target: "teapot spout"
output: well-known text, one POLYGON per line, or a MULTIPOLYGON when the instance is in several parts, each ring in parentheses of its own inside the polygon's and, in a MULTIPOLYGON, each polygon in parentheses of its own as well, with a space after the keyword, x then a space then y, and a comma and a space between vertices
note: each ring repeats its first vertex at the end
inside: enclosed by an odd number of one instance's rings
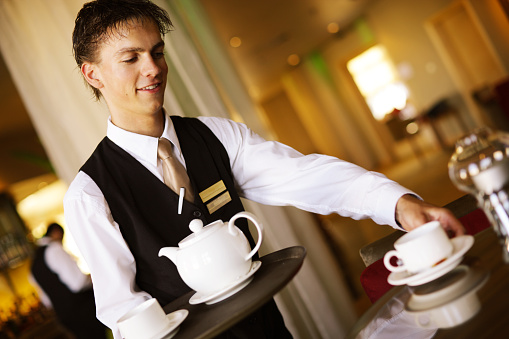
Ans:
POLYGON ((161 248, 158 254, 159 257, 164 256, 168 258, 175 264, 176 264, 176 257, 178 249, 177 247, 163 247, 165 248, 161 248))

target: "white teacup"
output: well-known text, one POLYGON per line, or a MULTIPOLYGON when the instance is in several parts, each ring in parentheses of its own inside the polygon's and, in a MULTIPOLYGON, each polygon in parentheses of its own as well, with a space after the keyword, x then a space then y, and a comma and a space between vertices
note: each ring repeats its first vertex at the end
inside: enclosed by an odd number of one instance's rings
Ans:
POLYGON ((157 338, 169 328, 173 325, 168 315, 166 315, 164 311, 156 299, 152 298, 137 306, 128 312, 117 321, 118 328, 121 334, 124 339, 148 339, 157 338))
POLYGON ((432 221, 421 226, 405 234, 394 243, 395 250, 388 251, 384 257, 384 264, 390 271, 397 272, 406 271, 410 273, 418 273, 431 268, 445 260, 453 253, 453 247, 452 243, 438 221, 432 221), (395 266, 389 261, 394 257, 399 258, 398 262, 399 266, 395 266))

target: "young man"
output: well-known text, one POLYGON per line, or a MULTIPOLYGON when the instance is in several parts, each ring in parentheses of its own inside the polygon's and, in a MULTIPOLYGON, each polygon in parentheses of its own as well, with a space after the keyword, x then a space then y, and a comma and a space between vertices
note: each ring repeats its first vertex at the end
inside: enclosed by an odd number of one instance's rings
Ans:
POLYGON ((103 324, 98 321, 95 315, 96 311, 90 276, 82 273, 76 262, 64 249, 62 245, 64 234, 63 228, 58 223, 53 223, 48 226, 46 234, 38 243, 38 247, 32 262, 31 269, 32 277, 38 287, 41 298, 46 306, 53 309, 61 324, 78 339, 86 339, 90 338, 107 339, 106 330, 103 324))
MULTIPOLYGON (((98 98, 103 97, 111 114, 106 137, 80 171, 70 186, 64 201, 66 220, 79 248, 91 270, 99 318, 116 333, 116 321, 127 311, 151 297, 157 298, 162 306, 190 290, 181 280, 175 267, 170 261, 157 255, 160 247, 173 246, 190 233, 188 226, 191 219, 200 218, 207 224, 218 219, 227 220, 243 209, 240 197, 271 205, 292 205, 308 211, 324 214, 336 213, 355 218, 371 218, 378 223, 411 230, 430 220, 440 220, 446 228, 457 234, 463 234, 463 228, 449 211, 426 204, 413 196, 411 192, 377 173, 369 172, 352 164, 328 156, 318 155, 305 156, 282 144, 264 140, 243 125, 226 119, 202 117, 191 119, 168 116, 162 108, 168 70, 164 57, 164 43, 161 37, 172 28, 167 14, 148 0, 97 0, 85 5, 78 15, 73 36, 74 55, 84 77, 98 98), (181 194, 172 190, 163 183, 163 161, 157 158, 159 138, 170 140, 175 157, 186 169, 192 186, 181 194), (200 193, 213 186, 220 188, 212 199, 202 200, 200 193)), ((274 303, 270 303, 255 314, 230 330, 225 337, 282 338, 290 336, 274 303)), ((238 225, 252 242, 246 223, 238 225)))

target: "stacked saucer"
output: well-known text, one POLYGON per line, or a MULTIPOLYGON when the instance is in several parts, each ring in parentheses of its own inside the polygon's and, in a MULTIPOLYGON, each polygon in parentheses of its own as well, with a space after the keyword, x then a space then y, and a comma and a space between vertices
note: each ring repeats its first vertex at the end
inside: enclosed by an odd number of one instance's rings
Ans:
POLYGON ((456 326, 465 322, 474 316, 479 312, 481 305, 476 293, 486 282, 489 276, 486 272, 470 269, 468 266, 460 265, 447 274, 436 280, 422 286, 416 287, 405 306, 405 311, 415 316, 416 323, 419 327, 428 328, 448 328, 456 326))
POLYGON ((407 271, 392 272, 388 278, 388 282, 392 285, 403 285, 416 286, 425 284, 438 278, 444 275, 452 270, 460 264, 463 258, 463 256, 472 246, 474 242, 474 238, 468 235, 456 237, 450 240, 453 246, 452 254, 447 259, 428 269, 417 273, 411 273, 407 271))

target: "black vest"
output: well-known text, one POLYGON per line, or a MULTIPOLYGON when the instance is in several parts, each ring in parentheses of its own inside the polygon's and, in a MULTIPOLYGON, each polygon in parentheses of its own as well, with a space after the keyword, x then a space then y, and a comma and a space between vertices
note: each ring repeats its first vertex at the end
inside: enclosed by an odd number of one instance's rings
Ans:
MULTIPOLYGON (((204 225, 217 220, 227 221, 234 215, 244 209, 235 188, 227 153, 223 146, 211 131, 197 119, 172 117, 186 163, 188 172, 196 197, 194 203, 184 202, 182 214, 177 213, 179 196, 175 193, 130 155, 107 138, 103 139, 91 157, 81 169, 91 177, 101 190, 107 201, 114 219, 119 225, 121 232, 136 260, 136 282, 139 287, 153 296, 163 305, 190 291, 181 279, 175 265, 167 257, 158 257, 159 248, 170 246, 178 246, 178 242, 191 233, 188 227, 191 220, 198 218, 203 219, 204 225), (223 181, 233 200, 211 214, 198 194, 219 181, 223 181)), ((247 221, 241 218, 236 224, 246 235, 253 247, 254 242, 248 230, 247 221)))
MULTIPOLYGON (((191 233, 188 227, 191 220, 199 218, 206 224, 218 220, 228 221, 234 215, 244 209, 235 188, 228 155, 224 147, 208 127, 196 119, 171 116, 178 137, 188 172, 195 194, 194 204, 185 200, 181 216, 177 212, 179 196, 169 188, 129 154, 105 137, 90 158, 81 169, 91 177, 101 190, 107 201, 114 219, 119 225, 122 235, 134 256, 137 270, 136 279, 137 285, 156 299, 163 306, 191 290, 181 279, 175 265, 167 257, 158 257, 159 248, 170 246, 178 246, 178 242, 191 233), (198 194, 221 180, 224 182, 232 200, 211 214, 198 194)), ((291 338, 275 302, 272 300, 248 317, 222 334, 217 338, 291 338)), ((235 223, 245 234, 253 248, 255 243, 249 231, 246 219, 240 219, 235 223)))

